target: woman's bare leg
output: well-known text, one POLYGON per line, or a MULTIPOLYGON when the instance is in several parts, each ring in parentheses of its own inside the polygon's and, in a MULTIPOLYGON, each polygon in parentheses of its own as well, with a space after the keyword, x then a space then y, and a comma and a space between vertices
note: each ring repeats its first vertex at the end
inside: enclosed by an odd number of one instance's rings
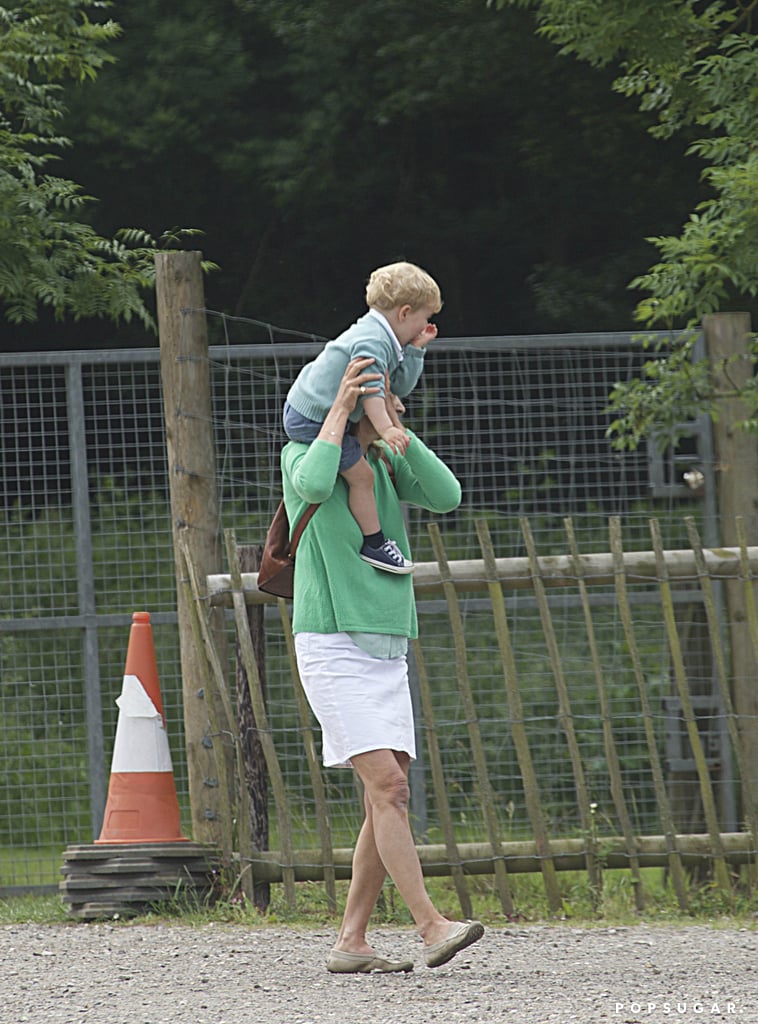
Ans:
POLYGON ((374 951, 366 939, 366 933, 370 919, 387 875, 387 871, 378 854, 373 833, 373 818, 367 795, 364 800, 366 814, 355 846, 352 869, 352 877, 348 892, 345 910, 335 948, 340 950, 358 953, 369 953, 374 951))
POLYGON ((409 755, 388 750, 377 750, 354 756, 351 760, 365 787, 366 817, 355 848, 352 879, 337 947, 355 952, 368 952, 365 935, 369 920, 385 878, 388 873, 408 907, 425 944, 433 943, 445 938, 450 922, 437 911, 427 893, 408 818, 409 789, 407 780, 409 755))

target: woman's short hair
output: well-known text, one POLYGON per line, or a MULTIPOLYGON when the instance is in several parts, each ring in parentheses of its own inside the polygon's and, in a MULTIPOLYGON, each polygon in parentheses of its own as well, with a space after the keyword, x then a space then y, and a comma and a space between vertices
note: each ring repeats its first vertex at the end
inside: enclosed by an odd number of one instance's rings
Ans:
POLYGON ((415 310, 428 305, 435 314, 442 309, 442 300, 439 287, 432 277, 421 268, 409 262, 396 262, 376 269, 371 273, 366 290, 366 301, 369 306, 384 312, 406 304, 415 310))

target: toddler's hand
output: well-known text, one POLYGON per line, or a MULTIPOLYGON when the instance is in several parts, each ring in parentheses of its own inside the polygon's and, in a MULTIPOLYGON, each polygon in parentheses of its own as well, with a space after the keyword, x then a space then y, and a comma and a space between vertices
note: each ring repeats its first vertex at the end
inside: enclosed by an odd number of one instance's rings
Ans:
POLYGON ((410 441, 410 437, 402 427, 391 426, 382 434, 382 438, 394 454, 403 454, 407 448, 410 441))
POLYGON ((411 344, 415 347, 424 348, 433 339, 437 336, 438 332, 437 325, 430 323, 412 340, 411 344))

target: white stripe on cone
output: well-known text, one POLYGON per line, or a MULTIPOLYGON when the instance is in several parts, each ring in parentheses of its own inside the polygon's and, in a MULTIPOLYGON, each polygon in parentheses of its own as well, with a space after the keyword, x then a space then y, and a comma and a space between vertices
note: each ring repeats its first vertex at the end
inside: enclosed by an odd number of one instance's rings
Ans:
POLYGON ((116 700, 119 710, 111 768, 111 772, 172 772, 172 763, 167 737, 162 717, 136 675, 124 675, 121 695, 116 700))

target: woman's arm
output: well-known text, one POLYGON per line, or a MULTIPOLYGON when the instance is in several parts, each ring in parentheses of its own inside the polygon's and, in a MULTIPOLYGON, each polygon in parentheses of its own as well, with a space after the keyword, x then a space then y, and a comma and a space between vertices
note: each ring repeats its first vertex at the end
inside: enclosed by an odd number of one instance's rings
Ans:
POLYGON ((409 431, 410 442, 404 456, 397 457, 389 456, 395 476, 395 484, 400 500, 440 514, 452 511, 460 504, 462 493, 460 483, 448 466, 416 435, 409 431))
POLYGON ((350 361, 347 366, 334 401, 317 438, 341 446, 342 440, 350 413, 354 410, 360 397, 378 394, 381 388, 372 382, 382 379, 383 374, 379 372, 364 372, 375 361, 373 357, 358 357, 350 361))

